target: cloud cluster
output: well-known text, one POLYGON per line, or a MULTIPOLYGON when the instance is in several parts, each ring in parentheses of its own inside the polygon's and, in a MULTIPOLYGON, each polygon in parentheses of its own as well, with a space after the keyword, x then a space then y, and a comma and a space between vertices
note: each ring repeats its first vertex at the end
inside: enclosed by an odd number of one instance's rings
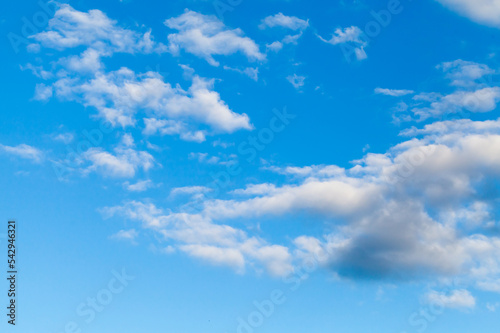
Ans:
POLYGON ((293 16, 286 16, 280 12, 280 13, 264 18, 259 26, 260 29, 263 29, 277 27, 281 27, 293 30, 302 30, 306 29, 309 25, 308 20, 304 20, 293 16))
POLYGON ((500 100, 500 87, 497 77, 497 72, 486 65, 459 59, 451 62, 445 62, 437 66, 438 69, 442 70, 451 87, 453 87, 454 91, 444 94, 436 92, 421 92, 413 95, 413 91, 402 90, 398 91, 382 89, 377 88, 375 92, 396 97, 401 97, 412 95, 411 98, 402 101, 396 111, 395 115, 396 121, 409 120, 413 120, 422 121, 431 118, 439 118, 454 114, 481 113, 489 112, 495 110, 500 100))
POLYGON ((177 30, 179 32, 169 34, 168 37, 169 42, 168 47, 173 54, 178 55, 181 49, 204 59, 210 64, 214 66, 219 66, 219 62, 213 58, 217 55, 231 55, 239 52, 243 54, 251 61, 260 61, 265 60, 266 56, 260 52, 259 47, 251 38, 245 37, 241 29, 230 29, 221 21, 215 16, 204 15, 187 9, 183 14, 177 17, 165 20, 165 25, 171 29, 177 30))
POLYGON ((329 40, 325 39, 318 35, 318 36, 323 42, 328 43, 334 45, 339 45, 343 48, 344 54, 348 54, 351 52, 346 52, 346 48, 350 47, 350 45, 354 45, 354 53, 358 61, 363 60, 367 58, 367 55, 364 49, 368 46, 368 42, 364 35, 363 31, 359 27, 355 26, 343 28, 337 28, 334 32, 329 40))
MULTIPOLYGON (((188 78, 192 85, 184 91, 179 84, 172 86, 158 72, 137 73, 125 67, 112 71, 106 71, 102 58, 111 56, 115 53, 137 53, 166 52, 168 47, 153 41, 150 30, 144 34, 121 27, 99 10, 80 12, 67 5, 61 5, 50 22, 46 30, 30 37, 45 47, 71 51, 80 46, 87 48, 79 54, 66 56, 54 62, 55 72, 50 75, 41 75, 48 72, 39 66, 27 65, 35 74, 48 82, 36 85, 35 100, 48 100, 54 96, 62 100, 75 101, 98 110, 100 116, 115 126, 136 126, 138 116, 144 117, 144 135, 179 135, 182 140, 200 142, 205 141, 207 135, 218 133, 230 133, 242 129, 253 129, 247 114, 234 113, 214 89, 215 80, 202 78, 192 72, 188 78), (199 129, 200 124, 206 128, 199 129)), ((212 35, 208 38, 214 43, 211 47, 219 52, 223 46, 228 45, 236 50, 241 49, 249 54, 256 45, 247 38, 237 36, 241 33, 237 30, 226 30, 223 24, 215 19, 193 12, 187 12, 177 18, 167 20, 166 24, 172 28, 177 28, 183 31, 177 37, 170 35, 170 51, 173 47, 173 39, 180 43, 185 36, 190 36, 195 29, 212 35)), ((97 152, 89 152, 89 156, 97 156, 97 152)), ((256 58, 261 58, 257 48, 256 58)), ((222 54, 228 54, 232 52, 226 50, 222 54)))
POLYGON ((284 276, 292 271, 291 255, 285 246, 269 244, 260 238, 248 236, 246 232, 228 225, 218 224, 213 223, 211 219, 199 214, 176 213, 166 212, 150 203, 131 201, 121 206, 107 207, 101 210, 106 217, 118 215, 140 222, 144 228, 152 231, 170 246, 190 256, 207 262, 214 265, 230 267, 239 273, 243 273, 251 266, 258 272, 264 269, 271 274, 277 276, 284 276))
POLYGON ((259 26, 259 28, 263 30, 268 28, 272 28, 279 27, 298 32, 295 34, 290 34, 279 40, 266 45, 267 50, 274 52, 280 51, 283 47, 283 45, 290 44, 297 44, 298 39, 302 36, 304 30, 306 30, 309 26, 309 21, 305 20, 292 16, 287 16, 279 13, 274 15, 264 18, 259 26))
POLYGON ((47 29, 30 37, 41 44, 42 46, 59 50, 81 46, 85 46, 102 54, 107 54, 111 52, 139 53, 165 52, 166 48, 163 44, 154 42, 151 35, 151 30, 143 34, 138 32, 117 26, 117 22, 109 18, 101 10, 91 10, 86 13, 73 9, 69 4, 58 4, 59 7, 54 16, 49 22, 47 29))
MULTIPOLYGON (((186 224, 200 223, 202 231, 212 227, 231 234, 223 239, 234 239, 239 232, 227 226, 228 221, 259 220, 267 216, 286 218, 300 213, 310 214, 332 223, 322 237, 302 235, 286 247, 278 248, 292 254, 286 258, 290 264, 308 254, 326 253, 325 265, 341 278, 358 279, 424 280, 430 278, 457 278, 464 284, 485 290, 499 290, 500 262, 500 239, 497 235, 499 226, 494 207, 497 203, 497 194, 488 184, 500 181, 500 121, 486 121, 456 120, 435 123, 420 130, 414 129, 406 131, 405 135, 418 135, 393 147, 384 154, 368 153, 348 170, 337 166, 279 167, 266 167, 266 169, 290 177, 290 181, 280 186, 271 183, 251 184, 245 188, 232 191, 230 199, 207 199, 202 202, 202 210, 197 213, 158 213, 143 219, 159 227, 176 225, 175 231, 167 230, 164 234, 186 242, 186 233, 192 235, 194 231, 185 231, 186 224), (175 224, 167 221, 181 217, 183 222, 175 224), (182 226, 183 232, 179 233, 178 226, 182 226)), ((233 240, 230 249, 219 249, 223 243, 220 237, 217 241, 207 240, 205 233, 189 240, 207 243, 202 246, 180 248, 190 254, 217 264, 225 263, 239 269, 243 268, 244 245, 249 237, 243 237, 237 242, 233 240)), ((432 299, 463 307, 473 306, 472 299, 463 293, 449 296, 431 295, 432 299)), ((112 209, 134 215, 137 210, 128 205, 112 209)), ((142 204, 134 203, 132 206, 143 208, 142 204)))

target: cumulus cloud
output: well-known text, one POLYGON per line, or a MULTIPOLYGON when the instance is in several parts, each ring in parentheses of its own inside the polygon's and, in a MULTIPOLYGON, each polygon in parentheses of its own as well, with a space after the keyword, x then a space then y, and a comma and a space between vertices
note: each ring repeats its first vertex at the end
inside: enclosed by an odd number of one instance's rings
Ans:
POLYGON ((205 132, 197 130, 187 131, 186 121, 190 120, 210 126, 217 131, 230 133, 240 129, 252 129, 249 118, 246 114, 238 114, 232 111, 220 97, 219 93, 213 90, 214 80, 208 80, 194 75, 192 84, 187 91, 178 86, 174 87, 164 81, 158 73, 150 72, 138 75, 125 67, 108 73, 97 73, 94 78, 84 81, 78 79, 68 78, 61 78, 53 84, 57 96, 64 99, 79 101, 85 105, 92 106, 99 110, 100 114, 111 123, 115 125, 128 126, 136 124, 134 116, 139 110, 151 110, 158 118, 149 118, 145 120, 146 125, 145 134, 154 134, 158 130, 162 134, 181 134, 183 138, 187 140, 200 142, 205 140, 205 132))
POLYGON ((255 236, 250 236, 245 232, 228 225, 216 224, 208 217, 197 214, 175 213, 166 212, 149 203, 130 201, 121 206, 107 207, 101 210, 105 217, 110 217, 116 215, 120 215, 141 223, 143 227, 152 231, 171 246, 185 253, 190 256, 214 265, 230 267, 239 273, 244 273, 248 267, 253 267, 258 270, 264 269, 273 275, 282 276, 290 273, 293 269, 291 262, 292 258, 287 248, 280 245, 273 245, 255 236))
POLYGON ((139 52, 149 53, 154 52, 165 52, 167 48, 163 45, 153 41, 150 31, 142 33, 127 29, 118 26, 117 22, 109 18, 106 14, 99 10, 94 9, 87 12, 77 11, 67 4, 58 4, 59 7, 45 30, 29 37, 42 44, 42 46, 59 50, 81 46, 86 46, 98 51, 99 53, 120 52, 132 53, 139 52))
MULTIPOLYGON (((31 69, 35 75, 45 80, 55 80, 49 83, 41 83, 36 86, 35 100, 47 100, 53 96, 63 100, 75 101, 98 110, 99 115, 115 126, 136 126, 138 113, 146 113, 144 135, 177 135, 185 141, 204 142, 207 136, 219 133, 231 133, 238 130, 253 128, 247 115, 234 113, 214 89, 215 80, 198 77, 191 69, 188 79, 192 81, 191 86, 185 90, 177 84, 173 86, 165 81, 161 75, 153 71, 138 73, 124 67, 114 71, 107 71, 100 58, 110 57, 117 53, 146 53, 167 51, 165 45, 153 41, 150 31, 142 33, 120 27, 117 22, 109 18, 100 10, 91 10, 87 12, 76 11, 70 5, 61 5, 45 30, 31 37, 43 46, 58 50, 87 48, 79 54, 69 55, 52 62, 56 75, 46 75, 47 71, 40 66, 27 65, 25 69, 31 69)), ((250 56, 253 45, 258 48, 250 39, 241 36, 240 30, 229 30, 217 19, 187 11, 183 16, 166 21, 168 26, 181 29, 178 38, 191 34, 185 28, 201 29, 207 33, 217 51, 227 43, 231 44, 225 54, 241 50, 250 56), (204 24, 196 26, 200 19, 204 24), (218 33, 211 34, 215 28, 218 33)), ((245 71, 248 75, 255 76, 256 72, 245 71)))
POLYGON ((494 213, 494 198, 481 194, 482 186, 500 179, 500 160, 495 152, 500 148, 500 127, 491 123, 458 120, 438 123, 405 134, 424 135, 419 139, 414 137, 395 146, 383 154, 368 153, 361 159, 353 162, 353 166, 347 169, 338 166, 270 167, 265 168, 287 177, 289 181, 280 186, 268 183, 254 184, 230 192, 231 199, 205 199, 200 213, 195 214, 211 221, 256 220, 267 216, 284 217, 307 213, 332 221, 331 231, 318 238, 305 235, 295 240, 296 254, 315 253, 326 253, 325 265, 341 278, 356 279, 381 279, 414 280, 436 277, 458 277, 468 284, 487 290, 495 290, 500 272, 500 239, 491 234, 491 227, 496 225, 494 213))
POLYGON ((280 12, 280 13, 264 18, 259 26, 260 29, 270 28, 277 27, 282 27, 287 28, 293 30, 301 30, 306 29, 309 25, 308 20, 304 20, 293 16, 286 16, 280 12))
POLYGON ((496 109, 500 99, 500 89, 495 78, 496 72, 484 64, 459 59, 454 61, 441 63, 437 66, 444 74, 450 85, 454 90, 450 92, 443 93, 439 92, 420 92, 413 95, 410 99, 404 97, 408 94, 382 89, 375 92, 388 94, 393 96, 402 97, 402 100, 395 109, 394 117, 397 122, 414 120, 419 121, 423 121, 432 118, 438 118, 445 117, 449 115, 458 115, 464 117, 469 113, 481 113, 490 112, 496 109))
POLYGON ((475 299, 468 290, 462 289, 457 290, 453 290, 450 294, 441 293, 434 291, 429 292, 426 296, 427 302, 440 306, 450 308, 474 308, 476 303, 475 299))
POLYGON ((500 4, 498 1, 488 0, 437 0, 439 3, 461 15, 470 19, 475 22, 489 26, 500 28, 500 4))
POLYGON ((40 163, 44 157, 44 153, 40 150, 34 147, 30 146, 26 144, 20 144, 16 146, 9 146, 0 144, 0 151, 4 153, 25 159, 31 160, 36 163, 40 163))
POLYGON ((53 88, 42 83, 36 85, 35 90, 34 99, 40 101, 44 101, 48 100, 52 97, 53 93, 53 88))
POLYGON ((177 30, 179 32, 169 34, 168 37, 169 42, 168 47, 173 54, 178 55, 181 49, 204 59, 210 64, 214 66, 219 66, 219 62, 214 59, 214 56, 223 55, 231 55, 239 52, 245 55, 250 61, 265 60, 266 56, 260 52, 259 47, 253 40, 244 36, 242 29, 230 29, 221 21, 215 16, 204 15, 187 9, 183 14, 177 17, 165 20, 165 25, 171 29, 177 30))
POLYGON ((467 112, 480 113, 493 111, 500 100, 500 87, 488 87, 470 91, 456 91, 445 96, 437 94, 429 99, 429 95, 425 94, 420 94, 413 97, 416 100, 430 101, 429 106, 423 107, 415 107, 411 110, 417 118, 419 120, 424 120, 433 117, 439 117, 445 114, 467 112))
MULTIPOLYGON (((84 152, 81 157, 82 159, 90 164, 84 169, 84 173, 97 172, 105 176, 115 178, 133 178, 139 170, 147 171, 154 166, 155 161, 152 155, 147 152, 134 149, 133 144, 127 135, 125 135, 122 140, 121 144, 114 148, 113 152, 106 151, 101 148, 91 148, 84 152)), ((139 189, 146 184, 135 186, 135 189, 139 189)))
POLYGON ((446 77, 451 80, 451 85, 456 86, 461 86, 466 87, 478 84, 477 83, 476 80, 483 78, 485 76, 490 75, 496 72, 487 66, 487 65, 469 61, 459 59, 451 62, 444 62, 436 67, 443 70, 446 74, 446 77))

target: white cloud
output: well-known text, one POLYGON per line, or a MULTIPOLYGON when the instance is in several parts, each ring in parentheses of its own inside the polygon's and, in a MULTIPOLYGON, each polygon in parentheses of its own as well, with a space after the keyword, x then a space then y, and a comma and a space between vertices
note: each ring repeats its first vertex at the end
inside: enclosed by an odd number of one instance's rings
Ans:
POLYGON ((283 46, 283 43, 279 41, 275 41, 275 42, 268 44, 266 44, 266 48, 269 50, 274 51, 272 52, 277 52, 281 50, 283 46))
POLYGON ((450 308, 474 308, 476 303, 475 299, 468 290, 461 289, 457 290, 453 290, 450 294, 441 293, 434 291, 429 292, 426 296, 427 302, 440 306, 450 308))
MULTIPOLYGON (((468 283, 486 290, 495 290, 495 277, 500 276, 500 239, 490 234, 491 223, 495 223, 493 216, 494 199, 477 195, 484 183, 499 180, 500 159, 496 153, 500 148, 500 127, 480 122, 448 121, 435 126, 439 131, 426 130, 427 135, 420 139, 413 138, 395 146, 384 154, 368 153, 349 169, 331 166, 288 167, 284 168, 266 167, 268 169, 291 177, 280 187, 269 183, 248 185, 245 189, 234 190, 228 194, 246 197, 221 200, 206 199, 200 214, 213 221, 251 219, 260 219, 265 216, 290 216, 307 213, 335 221, 332 231, 324 235, 324 240, 311 240, 329 255, 325 263, 341 277, 353 279, 363 278, 378 279, 415 279, 433 277, 459 277, 468 283), (481 133, 481 128, 487 128, 489 132, 481 133)), ((305 248, 303 243, 294 246, 305 248)))
POLYGON ((209 156, 209 154, 207 153, 203 153, 199 152, 195 153, 193 152, 189 154, 189 158, 197 160, 200 163, 214 164, 218 164, 221 160, 219 157, 215 156, 209 156))
POLYGON ((493 292, 500 293, 500 279, 487 279, 489 280, 480 281, 477 283, 477 287, 482 290, 493 292))
POLYGON ((486 304, 486 308, 491 312, 495 312, 496 310, 500 305, 500 303, 496 302, 498 303, 488 303, 486 304))
POLYGON ((144 118, 145 127, 142 134, 149 135, 154 135, 158 133, 162 135, 179 135, 182 140, 189 141, 198 142, 198 143, 206 141, 206 131, 201 130, 195 131, 190 131, 189 126, 185 123, 181 121, 171 120, 166 119, 144 118))
POLYGON ((274 193, 276 193, 276 186, 273 184, 266 183, 262 184, 254 184, 246 185, 248 186, 244 189, 238 189, 234 190, 230 193, 240 195, 266 195, 274 193))
POLYGON ((155 185, 152 181, 148 179, 149 180, 139 181, 133 184, 128 183, 130 182, 125 182, 124 185, 127 190, 133 192, 142 192, 154 187, 155 187, 155 185))
POLYGON ((36 84, 35 91, 34 99, 40 101, 45 101, 51 98, 53 94, 53 88, 42 83, 38 83, 40 84, 36 84))
POLYGON ((243 255, 239 250, 231 248, 222 248, 214 246, 206 245, 192 244, 190 245, 182 245, 179 247, 181 251, 185 252, 191 256, 194 257, 205 260, 212 264, 217 265, 229 266, 234 268, 237 272, 242 273, 244 272, 245 263, 245 259, 243 255))
POLYGON ((282 27, 287 28, 293 30, 301 30, 306 29, 309 25, 308 20, 304 20, 293 16, 289 16, 283 15, 280 11, 280 13, 264 18, 259 26, 260 29, 270 28, 277 27, 282 27))
POLYGON ((154 160, 153 156, 146 152, 142 151, 137 151, 132 148, 119 146, 114 149, 114 154, 103 150, 102 148, 91 148, 82 154, 82 157, 91 164, 85 170, 85 172, 95 171, 100 173, 105 176, 117 178, 131 178, 135 176, 138 170, 148 171, 154 164, 154 160))
POLYGON ((132 244, 136 244, 136 241, 135 241, 139 234, 138 233, 135 229, 131 229, 129 230, 121 230, 114 234, 110 236, 111 239, 120 240, 125 240, 131 242, 132 244))
POLYGON ((363 32, 359 27, 355 26, 351 26, 343 29, 339 28, 336 29, 329 40, 327 40, 318 35, 319 38, 324 42, 334 45, 340 45, 345 48, 343 50, 346 56, 351 53, 346 48, 348 48, 350 44, 354 45, 353 51, 355 56, 356 56, 357 60, 363 60, 367 58, 364 48, 368 46, 368 43, 366 39, 363 32))
POLYGON ((53 77, 53 73, 52 73, 48 71, 44 70, 42 66, 35 66, 29 63, 25 66, 20 66, 21 70, 29 70, 33 73, 32 74, 39 78, 41 78, 45 80, 50 79, 53 77))
POLYGON ((74 134, 72 133, 67 132, 65 133, 61 133, 52 135, 52 139, 55 141, 57 141, 67 144, 71 143, 74 139, 74 134))
POLYGON ((30 160, 36 163, 40 163, 44 158, 44 153, 40 150, 34 147, 24 144, 20 144, 16 146, 7 146, 0 143, 0 151, 3 151, 5 153, 16 156, 21 158, 30 160))
POLYGON ((446 7, 458 13, 459 14, 468 18, 475 22, 489 26, 500 28, 500 2, 493 0, 436 0, 446 7))
POLYGON ((177 56, 182 48, 187 52, 195 55, 204 59, 210 64, 217 67, 220 63, 213 58, 217 55, 230 55, 239 52, 243 53, 250 61, 261 60, 265 60, 266 56, 259 51, 259 46, 252 39, 245 37, 241 29, 230 29, 223 24, 217 17, 205 15, 192 11, 187 10, 179 17, 167 19, 164 24, 171 29, 178 30, 178 33, 173 33, 168 35, 169 45, 169 50, 177 56))
MULTIPOLYGON (((462 112, 467 111, 475 113, 481 113, 493 111, 497 106, 497 104, 500 100, 500 87, 488 87, 470 91, 465 91, 459 90, 447 95, 441 96, 437 95, 434 100, 433 99, 428 107, 415 107, 410 110, 416 115, 418 120, 424 120, 431 117, 438 117, 445 114, 462 112)), ((427 98, 428 95, 424 94, 414 96, 414 99, 427 98)))
POLYGON ((297 44, 298 39, 302 36, 302 32, 299 33, 295 35, 287 35, 280 41, 276 41, 270 44, 266 44, 266 49, 269 51, 276 52, 280 51, 283 47, 284 45, 289 44, 297 44))
POLYGON ((211 219, 198 214, 175 213, 165 212, 152 204, 131 201, 122 206, 108 207, 100 210, 107 218, 119 214, 142 223, 144 228, 152 230, 166 242, 170 242, 172 247, 176 248, 191 256, 213 265, 230 267, 239 273, 244 273, 247 267, 252 267, 259 271, 262 266, 272 275, 279 276, 285 276, 293 271, 292 258, 287 248, 279 245, 272 245, 257 237, 251 237, 245 232, 227 225, 215 224, 211 219))
POLYGON ((477 80, 487 75, 493 74, 496 72, 486 65, 459 59, 451 62, 444 62, 436 67, 442 69, 446 73, 446 77, 452 81, 450 85, 457 86, 461 86, 465 87, 472 86, 477 84, 476 80, 477 80))
POLYGON ((294 88, 298 89, 304 86, 305 77, 304 76, 300 76, 294 73, 295 74, 287 76, 287 80, 294 86, 294 88))
POLYGON ((401 90, 391 89, 381 88, 377 88, 373 91, 377 94, 382 94, 384 95, 397 97, 406 95, 411 94, 415 93, 414 92, 413 90, 401 90))
POLYGON ((259 71, 258 68, 255 68, 249 67, 242 69, 234 68, 227 66, 222 67, 226 70, 228 70, 240 73, 241 74, 243 74, 251 78, 252 80, 257 81, 258 81, 258 75, 259 71))
POLYGON ((91 73, 99 71, 103 66, 100 58, 101 54, 97 51, 93 49, 88 49, 77 56, 68 56, 70 57, 60 59, 60 63, 67 68, 67 69, 77 73, 91 73))
POLYGON ((179 195, 191 195, 199 197, 203 196, 203 194, 207 193, 212 191, 212 189, 204 186, 184 186, 186 187, 181 187, 173 188, 170 193, 170 197, 175 197, 179 195))
POLYGON ((134 115, 140 110, 151 110, 156 116, 155 125, 151 119, 149 126, 145 131, 150 134, 163 129, 163 134, 181 134, 186 140, 202 142, 206 132, 194 130, 182 135, 186 128, 183 122, 190 120, 208 125, 220 132, 233 132, 240 129, 253 129, 247 115, 234 113, 213 89, 214 80, 207 80, 194 75, 191 87, 186 91, 178 86, 172 87, 169 83, 165 83, 159 74, 151 72, 139 75, 126 68, 121 68, 120 70, 108 73, 97 73, 95 78, 81 82, 76 79, 64 78, 54 82, 55 94, 60 98, 79 101, 86 105, 96 107, 102 116, 114 125, 129 126, 135 124, 134 115), (171 118, 176 121, 157 120, 156 119, 165 117, 171 118))
POLYGON ((81 46, 86 46, 98 51, 99 53, 120 52, 132 53, 139 52, 143 53, 160 52, 166 52, 166 47, 153 41, 150 30, 144 34, 119 27, 115 21, 107 17, 102 11, 94 9, 87 12, 81 12, 74 9, 69 4, 58 4, 59 7, 50 21, 46 30, 29 37, 40 43, 42 46, 59 50, 81 46))
MULTIPOLYGON (((467 118, 469 112, 474 113, 480 113, 489 112, 495 110, 500 100, 500 87, 496 83, 496 79, 490 77, 497 73, 486 65, 459 59, 454 61, 442 63, 436 67, 442 70, 448 80, 455 91, 444 94, 437 92, 423 92, 415 94, 410 100, 401 101, 396 108, 393 116, 396 122, 416 120, 421 121, 431 118, 437 118, 455 114, 463 118, 467 118)), ((377 92, 384 93, 392 93, 384 89, 377 92)), ((407 94, 400 94, 401 97, 407 94)))
MULTIPOLYGON (((146 113, 144 134, 179 135, 181 139, 188 141, 202 142, 206 140, 206 136, 221 133, 230 133, 242 129, 254 129, 247 115, 233 112, 214 89, 215 80, 202 78, 194 74, 194 70, 183 64, 187 79, 193 82, 187 90, 182 89, 179 84, 174 86, 165 82, 160 74, 152 71, 140 74, 124 67, 107 73, 100 57, 111 57, 115 52, 138 53, 165 52, 166 46, 153 41, 150 32, 142 33, 119 27, 116 21, 110 19, 101 11, 78 12, 68 5, 61 5, 45 30, 31 37, 45 46, 61 50, 68 48, 87 47, 80 54, 67 56, 51 63, 56 75, 51 77, 41 66, 26 65, 26 69, 31 69, 34 74, 45 80, 56 78, 51 84, 41 83, 36 86, 35 99, 47 100, 54 95, 62 100, 74 101, 98 109, 99 115, 115 126, 136 126, 138 113, 146 113), (207 128, 196 128, 200 125, 207 128)), ((240 30, 227 30, 223 23, 212 17, 205 16, 192 12, 187 12, 177 18, 167 20, 167 25, 183 30, 176 37, 181 38, 200 28, 206 33, 218 53, 221 47, 227 44, 230 50, 220 51, 224 54, 243 50, 250 58, 253 45, 258 48, 250 39, 240 36, 240 30)), ((247 69, 242 71, 254 79, 257 74, 257 70, 247 69)))

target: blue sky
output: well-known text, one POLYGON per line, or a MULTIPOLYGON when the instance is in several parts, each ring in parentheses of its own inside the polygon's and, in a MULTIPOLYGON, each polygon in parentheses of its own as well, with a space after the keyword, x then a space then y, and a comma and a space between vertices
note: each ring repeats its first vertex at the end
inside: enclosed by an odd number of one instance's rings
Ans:
POLYGON ((486 0, 364 1, 200 1, 78 1, 55 3, 43 1, 5 4, 0 19, 2 51, 0 65, 5 79, 0 90, 2 110, 0 144, 2 193, 0 205, 4 220, 14 217, 18 221, 19 267, 18 328, 6 327, 21 332, 292 332, 497 332, 500 288, 499 186, 500 174, 500 124, 499 5, 486 0))

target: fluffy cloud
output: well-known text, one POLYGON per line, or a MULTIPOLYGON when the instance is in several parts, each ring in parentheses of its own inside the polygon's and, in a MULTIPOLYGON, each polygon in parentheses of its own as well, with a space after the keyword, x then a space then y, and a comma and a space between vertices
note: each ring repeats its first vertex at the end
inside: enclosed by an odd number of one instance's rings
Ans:
POLYGON ((490 75, 496 72, 486 65, 459 59, 451 62, 444 62, 436 67, 442 69, 446 73, 446 77, 451 80, 451 85, 468 87, 477 84, 476 80, 480 79, 487 75, 490 75))
POLYGON ((346 56, 351 53, 349 49, 351 45, 354 45, 353 50, 355 56, 357 60, 363 60, 367 58, 366 53, 364 49, 368 46, 367 38, 364 38, 364 33, 359 27, 355 26, 351 26, 343 29, 339 28, 336 29, 329 40, 327 40, 318 35, 319 38, 324 42, 334 45, 341 45, 343 51, 346 56))
POLYGON ((441 293, 434 291, 432 291, 426 295, 427 302, 438 305, 439 306, 451 308, 474 308, 476 303, 475 299, 468 290, 460 289, 458 290, 454 290, 448 294, 441 293))
POLYGON ((101 10, 91 10, 87 12, 81 12, 74 9, 69 4, 60 4, 59 9, 55 12, 54 16, 49 22, 47 29, 30 37, 38 42, 43 46, 60 50, 82 46, 87 46, 102 53, 119 52, 133 53, 138 52, 148 53, 155 52, 166 52, 166 47, 153 41, 150 30, 143 34, 130 30, 119 27, 116 21, 110 19, 101 10))
POLYGON ((445 114, 454 113, 470 112, 479 113, 492 111, 497 108, 497 104, 500 100, 500 87, 487 87, 471 91, 457 91, 444 96, 438 95, 429 99, 427 94, 416 95, 413 99, 418 100, 429 101, 430 105, 426 107, 416 107, 411 110, 417 116, 419 120, 424 120, 430 117, 439 117, 445 114))
MULTIPOLYGON (((164 81, 160 74, 152 71, 140 74, 124 67, 114 71, 107 72, 100 58, 111 57, 115 53, 140 53, 163 52, 167 47, 153 41, 150 32, 141 33, 119 27, 116 21, 112 20, 99 10, 80 12, 67 5, 61 5, 51 20, 46 30, 33 36, 42 46, 59 50, 80 47, 87 47, 81 54, 67 56, 51 63, 55 70, 55 75, 47 75, 42 66, 25 66, 36 75, 45 80, 55 80, 50 83, 41 83, 36 86, 35 100, 47 100, 53 96, 63 100, 75 101, 98 110, 99 115, 115 126, 136 126, 138 112, 145 113, 145 124, 144 135, 178 135, 185 141, 204 142, 207 135, 224 132, 229 133, 242 129, 249 129, 253 128, 247 115, 234 113, 214 90, 215 80, 202 78, 194 74, 192 69, 188 78, 193 82, 187 90, 182 89, 178 84, 174 86, 164 81), (208 128, 198 129, 199 124, 208 128)), ((251 57, 253 44, 257 49, 255 56, 259 59, 257 46, 248 38, 238 36, 242 33, 238 30, 227 30, 221 22, 216 19, 191 12, 187 12, 180 17, 166 21, 168 26, 181 29, 179 40, 191 33, 183 28, 202 29, 208 35, 218 53, 223 45, 230 44, 227 54, 241 50, 251 57), (200 20, 206 22, 198 27, 195 23, 200 20), (212 34, 214 28, 218 31, 212 34)), ((103 152, 94 152, 94 156, 106 157, 103 152)), ((170 39, 177 39, 172 34, 170 39)), ((108 155, 107 160, 112 161, 108 155)))
MULTIPOLYGON (((404 99, 396 109, 394 116, 397 121, 404 121, 413 120, 422 121, 431 118, 440 118, 453 114, 465 116, 469 113, 480 113, 489 112, 495 110, 500 100, 500 87, 496 79, 496 72, 486 65, 459 59, 451 62, 445 62, 438 65, 437 68, 442 70, 450 84, 455 90, 449 93, 444 94, 437 92, 422 92, 414 95, 410 99, 404 99)), ((391 94, 391 91, 380 90, 379 93, 391 94)), ((403 97, 408 94, 396 94, 391 95, 403 97)))
POLYGON ((179 17, 167 19, 164 24, 170 28, 178 31, 178 33, 173 33, 168 35, 169 42, 168 47, 173 54, 178 54, 182 48, 187 52, 195 55, 204 59, 210 64, 214 66, 219 66, 219 62, 212 58, 217 55, 230 55, 239 52, 243 53, 250 61, 266 59, 265 54, 261 53, 258 46, 252 39, 245 37, 241 29, 230 29, 223 24, 217 17, 205 15, 192 11, 187 10, 179 17))
POLYGON ((500 2, 493 0, 436 0, 446 7, 458 13, 459 14, 468 18, 475 22, 494 27, 500 27, 500 2))
POLYGON ((36 85, 35 90, 34 99, 40 101, 45 101, 51 98, 53 94, 53 88, 50 86, 46 86, 46 85, 42 83, 36 85))
POLYGON ((236 198, 223 200, 205 199, 200 213, 186 215, 202 217, 210 222, 247 219, 256 220, 266 216, 291 216, 301 213, 309 213, 333 222, 329 232, 320 238, 301 236, 294 241, 296 259, 307 254, 326 253, 324 264, 340 277, 352 279, 397 279, 412 280, 433 277, 459 277, 462 282, 486 290, 495 290, 500 272, 500 239, 492 233, 498 226, 494 208, 496 198, 483 194, 483 186, 500 180, 500 159, 496 153, 500 148, 500 122, 485 122, 466 120, 458 120, 435 123, 420 130, 413 129, 404 134, 423 135, 420 139, 412 138, 397 145, 384 154, 369 153, 348 169, 334 166, 284 167, 265 167, 292 179, 280 187, 270 183, 254 184, 230 192, 236 198))
POLYGON ((36 163, 40 163, 44 157, 44 153, 40 150, 34 147, 24 144, 20 144, 16 146, 9 146, 0 144, 0 151, 4 152, 4 153, 16 156, 21 158, 30 160, 36 163))
POLYGON ((252 129, 248 116, 244 114, 238 114, 229 109, 218 93, 213 90, 214 80, 207 80, 194 75, 191 87, 186 91, 178 86, 172 87, 169 83, 165 83, 159 74, 152 72, 139 75, 124 67, 119 70, 108 73, 97 73, 94 78, 84 82, 71 78, 62 78, 54 83, 55 94, 60 98, 81 101, 84 105, 96 107, 102 116, 114 125, 128 126, 135 124, 134 115, 140 110, 150 110, 158 117, 145 120, 146 124, 145 134, 153 134, 158 131, 163 134, 182 134, 185 140, 202 142, 205 138, 205 131, 186 131, 187 125, 182 121, 192 120, 208 125, 220 132, 233 132, 240 129, 252 129), (158 118, 172 118, 173 120, 159 120, 158 118))
MULTIPOLYGON (((145 228, 153 229, 165 237, 165 241, 191 256, 215 265, 229 266, 240 273, 257 263, 274 275, 283 275, 292 271, 294 262, 309 255, 321 256, 325 259, 320 262, 341 278, 356 279, 426 279, 430 277, 458 277, 464 283, 486 290, 495 291, 500 272, 500 239, 490 233, 497 225, 493 210, 494 198, 482 195, 481 188, 487 183, 500 180, 500 160, 495 152, 500 149, 500 126, 469 121, 438 122, 412 134, 424 136, 420 139, 412 138, 397 145, 384 154, 367 154, 348 169, 332 166, 266 168, 295 180, 280 187, 270 183, 254 184, 230 192, 234 199, 217 200, 202 198, 200 212, 166 212, 151 204, 131 202, 104 210, 111 215, 121 214, 141 222, 145 228), (290 216, 298 213, 310 213, 333 222, 328 232, 320 238, 304 235, 296 238, 288 247, 270 244, 256 236, 251 236, 220 221, 249 219, 256 220, 266 216, 290 216)), ((472 307, 471 296, 459 292, 448 295, 433 293, 431 299, 442 302, 451 307, 472 307)), ((187 192, 199 193, 203 188, 187 188, 187 192)))
POLYGON ((293 30, 301 30, 306 29, 309 25, 308 20, 304 20, 293 16, 288 16, 281 14, 283 13, 280 13, 264 18, 259 26, 260 29, 270 28, 277 27, 282 27, 287 28, 293 30))
POLYGON ((123 206, 107 207, 101 210, 105 216, 110 217, 118 214, 142 223, 143 227, 156 233, 164 242, 168 242, 174 247, 190 256, 214 265, 230 267, 239 273, 244 273, 248 267, 255 267, 258 271, 264 268, 272 275, 281 276, 288 274, 293 270, 291 255, 286 247, 279 245, 272 245, 257 237, 251 237, 245 232, 227 225, 213 223, 211 219, 205 216, 197 214, 175 213, 165 212, 154 205, 135 201, 126 202, 123 206))
MULTIPOLYGON (((84 173, 88 173, 94 171, 108 177, 119 178, 131 178, 135 176, 138 170, 147 171, 154 166, 155 161, 152 155, 147 152, 134 150, 133 141, 129 135, 124 135, 121 143, 114 149, 113 153, 105 151, 101 148, 91 148, 84 152, 81 157, 85 161, 91 164, 84 169, 84 173)), ((136 190, 140 189, 140 185, 135 187, 136 190)), ((135 189, 133 185, 131 189, 135 189)))

